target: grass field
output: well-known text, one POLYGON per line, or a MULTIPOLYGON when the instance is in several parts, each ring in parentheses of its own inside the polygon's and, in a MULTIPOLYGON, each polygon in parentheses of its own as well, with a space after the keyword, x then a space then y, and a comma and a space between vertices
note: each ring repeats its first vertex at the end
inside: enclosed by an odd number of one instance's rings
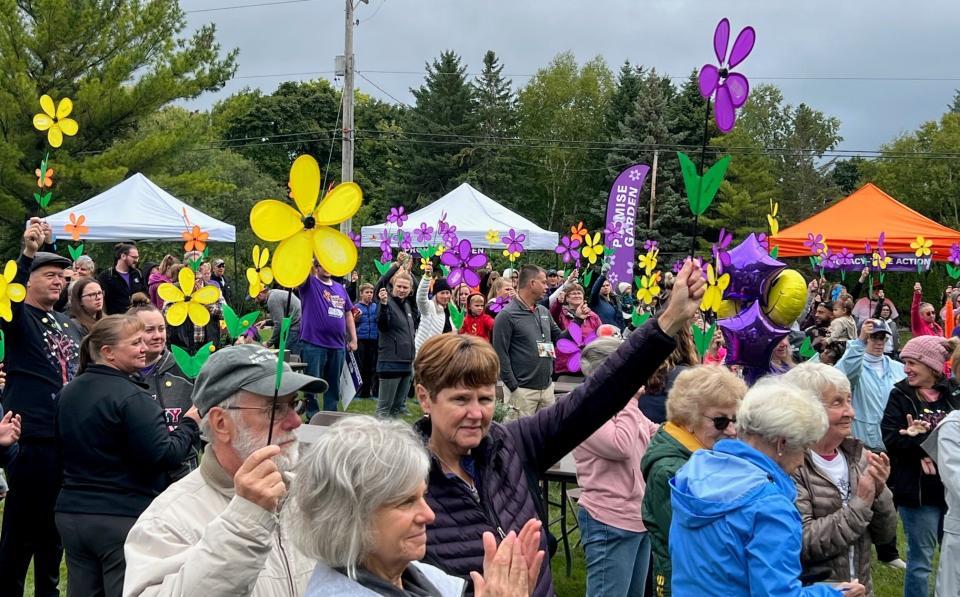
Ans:
MULTIPOLYGON (((579 597, 585 594, 586 576, 586 567, 582 548, 574 548, 579 539, 579 532, 574 530, 569 539, 572 550, 572 567, 570 577, 566 576, 562 546, 551 562, 556 591, 559 597, 579 597)), ((902 595, 904 573, 878 564, 875 559, 872 573, 876 597, 898 597, 902 595)), ((376 404, 376 400, 354 400, 347 411, 368 414, 373 414, 376 404)), ((410 400, 408 404, 409 414, 403 418, 408 422, 412 422, 418 419, 422 413, 415 400, 410 400)), ((898 531, 898 540, 901 558, 906 559, 906 548, 901 527, 898 531)), ((61 594, 66 595, 66 571, 65 564, 61 564, 61 594)), ((32 565, 27 580, 27 595, 33 595, 32 565)), ((567 519, 568 528, 572 528, 576 523, 575 513, 568 512, 567 519)), ((557 495, 553 495, 554 500, 559 499, 559 490, 554 486, 557 495)), ((559 528, 555 526, 552 530, 555 535, 559 535, 559 528)), ((931 576, 931 595, 934 580, 931 576)), ((0 514, 4 503, 0 502, 0 514)), ((938 563, 935 558, 934 571, 938 563)), ((552 516, 556 512, 551 510, 552 516)))

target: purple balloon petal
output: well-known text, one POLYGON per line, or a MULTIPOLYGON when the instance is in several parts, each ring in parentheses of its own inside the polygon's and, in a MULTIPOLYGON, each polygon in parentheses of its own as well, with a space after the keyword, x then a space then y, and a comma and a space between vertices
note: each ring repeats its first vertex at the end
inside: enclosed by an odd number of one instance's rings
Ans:
POLYGON ((463 238, 458 244, 456 248, 456 252, 458 256, 461 260, 467 260, 471 256, 472 252, 472 246, 469 240, 463 238))
POLYGON ((458 266, 461 262, 458 256, 452 251, 446 251, 441 257, 441 262, 449 267, 453 267, 458 266))
POLYGON ((573 340, 578 346, 583 344, 583 340, 582 329, 580 325, 576 323, 570 323, 568 326, 567 331, 573 340))
POLYGON ((470 268, 478 268, 482 267, 487 264, 488 260, 487 256, 483 254, 476 254, 468 257, 465 261, 466 266, 470 268))
POLYGON ((572 355, 568 361, 567 366, 567 370, 571 372, 579 372, 581 369, 581 354, 579 350, 574 354, 572 355))
POLYGON ((447 277, 447 281, 450 287, 454 288, 459 285, 462 280, 463 274, 462 268, 452 268, 449 273, 447 277))
POLYGON ((728 46, 730 30, 730 24, 728 18, 723 18, 717 25, 714 36, 714 48, 718 63, 723 64, 725 60, 728 46))
POLYGON ((744 75, 737 73, 731 73, 724 82, 724 85, 729 92, 732 104, 734 108, 739 108, 746 103, 749 92, 749 84, 747 79, 744 75))
POLYGON ((465 269, 463 272, 463 281, 470 287, 477 287, 480 283, 480 276, 476 272, 471 269, 465 269))
POLYGON ((734 127, 736 116, 729 90, 723 82, 717 89, 714 109, 716 122, 720 131, 726 133, 732 130, 734 127))
POLYGON ((717 67, 711 64, 705 64, 702 68, 699 74, 698 81, 699 90, 702 97, 707 98, 711 97, 719 82, 719 71, 717 67))
POLYGON ((558 352, 562 354, 573 354, 579 351, 579 347, 576 343, 569 339, 563 338, 558 340, 556 346, 558 352))
POLYGON ((733 46, 730 56, 728 68, 732 69, 748 57, 753 48, 755 41, 755 30, 750 25, 741 30, 733 46))

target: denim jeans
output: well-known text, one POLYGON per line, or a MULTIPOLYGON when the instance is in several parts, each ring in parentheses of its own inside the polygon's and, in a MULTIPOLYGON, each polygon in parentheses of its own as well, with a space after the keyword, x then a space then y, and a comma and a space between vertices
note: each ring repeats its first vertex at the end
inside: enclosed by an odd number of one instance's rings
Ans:
POLYGON ((383 418, 392 418, 400 415, 405 404, 413 375, 408 373, 400 377, 391 377, 381 378, 379 387, 378 404, 376 410, 376 416, 383 418))
POLYGON ((932 560, 936 546, 942 539, 943 533, 944 509, 938 506, 901 507, 898 510, 902 521, 907 543, 907 567, 904 585, 904 597, 927 597, 929 593, 928 583, 932 568, 932 560))
POLYGON ((595 520, 581 507, 578 511, 578 521, 587 567, 587 597, 643 597, 650 558, 651 545, 648 533, 623 530, 595 520))
MULTIPOLYGON (((345 358, 345 349, 332 349, 319 346, 306 341, 301 341, 301 358, 307 365, 306 374, 315 377, 321 378, 327 382, 328 388, 323 397, 323 411, 337 411, 337 407, 340 397, 340 378, 345 358)), ((315 395, 311 393, 306 393, 306 413, 308 420, 320 410, 315 395)))

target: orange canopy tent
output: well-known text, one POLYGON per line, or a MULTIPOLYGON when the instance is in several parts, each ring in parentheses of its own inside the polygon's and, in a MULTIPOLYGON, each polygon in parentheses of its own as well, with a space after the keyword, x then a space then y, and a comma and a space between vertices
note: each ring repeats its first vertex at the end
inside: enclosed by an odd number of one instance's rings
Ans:
POLYGON ((897 201, 872 183, 868 183, 854 193, 799 223, 780 231, 777 236, 770 239, 771 246, 779 246, 778 257, 801 257, 814 255, 804 244, 810 234, 822 234, 825 241, 832 250, 848 249, 852 254, 863 254, 865 242, 875 246, 881 232, 885 234, 884 247, 888 253, 914 253, 910 245, 919 237, 932 241, 932 258, 936 261, 948 261, 952 243, 960 243, 960 233, 936 222, 897 201))

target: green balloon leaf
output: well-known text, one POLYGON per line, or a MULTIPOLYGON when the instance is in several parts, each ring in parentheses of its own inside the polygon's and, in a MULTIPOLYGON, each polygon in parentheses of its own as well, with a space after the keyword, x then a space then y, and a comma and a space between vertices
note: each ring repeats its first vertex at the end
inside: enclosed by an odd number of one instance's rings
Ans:
POLYGON ((443 277, 448 277, 449 275, 449 268, 442 264, 440 264, 439 267, 443 275, 443 277))
POLYGON ((242 316, 238 316, 234 309, 227 304, 224 304, 222 310, 228 333, 232 339, 236 339, 243 335, 256 321, 260 314, 258 310, 247 313, 242 316))
POLYGON ((282 320, 278 345, 277 366, 275 384, 275 392, 278 392, 282 379, 284 362, 283 357, 285 351, 292 322, 292 318, 289 315, 282 320))
POLYGON ((186 376, 191 379, 195 379, 203 366, 212 353, 213 343, 209 341, 199 349, 194 355, 190 355, 187 351, 180 347, 175 345, 171 345, 171 351, 177 364, 186 376))
POLYGON ((953 264, 947 263, 946 268, 949 276, 955 280, 960 278, 960 267, 954 266, 953 264))
POLYGON ((714 336, 717 326, 716 321, 706 330, 701 330, 699 326, 695 324, 691 327, 692 334, 694 338, 694 342, 701 360, 703 359, 714 336))
POLYGON ((458 330, 463 326, 463 322, 465 318, 465 310, 461 310, 456 307, 452 301, 447 304, 447 306, 451 321, 455 329, 458 330))
POLYGON ((634 328, 638 328, 651 318, 651 314, 647 312, 641 314, 635 306, 631 316, 631 323, 634 328))
POLYGON ((590 285, 592 278, 593 274, 593 270, 587 270, 582 277, 582 285, 584 289, 587 289, 590 285))
POLYGON ((4 361, 5 355, 5 335, 4 331, 0 328, 0 362, 4 361))
POLYGON ((779 248, 778 244, 777 246, 772 247, 770 251, 770 256, 776 259, 778 258, 779 248))
POLYGON ((392 266, 391 262, 382 262, 378 260, 375 260, 374 263, 377 270, 381 276, 385 275, 386 273, 392 266))
POLYGON ((418 252, 422 258, 426 259, 430 259, 435 256, 438 249, 438 245, 432 245, 418 249, 418 252))
POLYGON ((73 261, 76 261, 79 257, 83 255, 84 245, 85 244, 81 243, 75 246, 68 245, 68 251, 73 261))
POLYGON ((800 356, 805 359, 809 359, 816 355, 816 351, 812 347, 812 345, 810 337, 806 337, 800 348, 799 352, 800 356))
POLYGON ((678 152, 682 175, 689 205, 693 215, 698 216, 704 213, 713 202, 723 180, 730 161, 730 156, 726 156, 719 160, 702 176, 698 174, 696 166, 684 152, 678 152))

